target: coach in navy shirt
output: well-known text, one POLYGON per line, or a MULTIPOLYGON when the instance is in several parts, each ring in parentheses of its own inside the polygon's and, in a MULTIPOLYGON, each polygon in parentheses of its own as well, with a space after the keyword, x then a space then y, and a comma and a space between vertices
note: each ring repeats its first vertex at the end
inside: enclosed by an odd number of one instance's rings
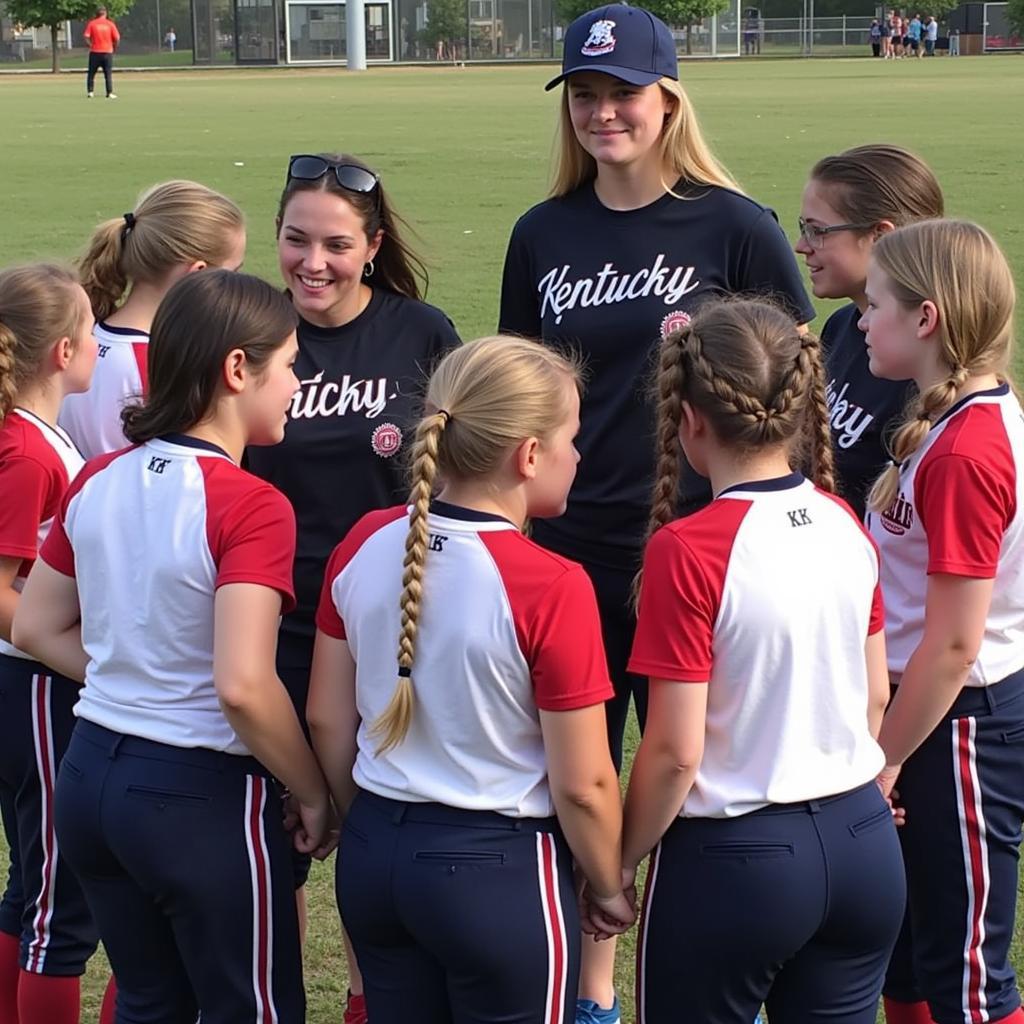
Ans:
MULTIPOLYGON (((583 15, 567 30, 562 71, 547 87, 563 84, 560 120, 560 148, 552 197, 526 213, 514 227, 507 251, 501 295, 500 329, 582 353, 588 369, 577 444, 582 460, 564 517, 535 525, 534 537, 544 545, 583 564, 595 582, 615 696, 607 707, 612 754, 621 762, 622 738, 631 694, 643 722, 647 684, 625 671, 635 623, 629 599, 633 577, 639 568, 654 479, 654 404, 647 392, 661 335, 684 324, 707 296, 746 292, 774 296, 801 324, 814 316, 791 251, 772 211, 749 199, 709 150, 678 74, 674 41, 668 27, 644 9, 611 4, 583 15)), ((577 1019, 612 1024, 619 1019, 611 984, 614 950, 608 942, 585 952, 577 1019)), ((691 472, 683 483, 689 511, 710 499, 708 483, 691 472)))

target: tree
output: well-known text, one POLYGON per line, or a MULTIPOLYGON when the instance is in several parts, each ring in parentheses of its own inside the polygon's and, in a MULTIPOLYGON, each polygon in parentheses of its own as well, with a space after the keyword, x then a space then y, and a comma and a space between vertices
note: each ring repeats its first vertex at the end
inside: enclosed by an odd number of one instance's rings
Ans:
MULTIPOLYGON (((643 6, 672 27, 686 27, 686 54, 692 54, 692 43, 691 38, 693 25, 703 19, 725 11, 730 5, 730 0, 643 0, 643 6)), ((555 9, 558 16, 568 22, 594 8, 595 4, 594 0, 555 0, 555 9)))
MULTIPOLYGON (((5 0, 4 4, 8 17, 15 23, 25 27, 49 27, 51 35, 52 72, 59 71, 59 52, 57 42, 60 25, 69 20, 88 20, 94 16, 98 4, 97 0, 5 0)), ((112 18, 116 18, 130 9, 134 0, 102 0, 112 18)))
POLYGON ((671 26, 686 28, 686 55, 692 54, 692 29, 695 23, 723 12, 730 6, 729 0, 645 0, 645 6, 664 21, 671 26))
POLYGON ((427 24, 421 34, 423 41, 431 47, 437 48, 440 44, 448 49, 453 60, 455 59, 455 46, 465 41, 467 25, 466 6, 464 0, 428 0, 427 9, 427 24))
POLYGON ((1007 8, 1007 16, 1012 30, 1019 35, 1024 36, 1024 0, 1009 0, 1007 8))

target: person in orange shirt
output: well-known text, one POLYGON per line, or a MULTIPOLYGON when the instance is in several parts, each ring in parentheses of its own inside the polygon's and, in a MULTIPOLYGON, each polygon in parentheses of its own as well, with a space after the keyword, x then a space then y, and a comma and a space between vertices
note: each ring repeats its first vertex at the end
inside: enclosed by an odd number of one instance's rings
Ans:
POLYGON ((112 87, 112 70, 113 54, 120 40, 120 35, 115 23, 108 18, 106 8, 101 6, 97 10, 97 16, 87 23, 84 32, 84 37, 90 47, 87 77, 87 97, 91 99, 94 95, 94 83, 97 70, 102 68, 104 75, 107 99, 117 99, 112 87))

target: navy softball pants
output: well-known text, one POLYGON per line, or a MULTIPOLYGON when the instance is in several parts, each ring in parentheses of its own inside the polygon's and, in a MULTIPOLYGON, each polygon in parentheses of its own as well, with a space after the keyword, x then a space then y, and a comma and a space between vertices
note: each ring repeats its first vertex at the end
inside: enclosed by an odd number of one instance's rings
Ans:
POLYGON ((751 1024, 763 1002, 772 1024, 874 1024, 885 970, 903 915, 906 895, 903 866, 891 811, 874 783, 828 799, 768 807, 733 819, 679 818, 666 833, 650 860, 637 953, 637 1024, 751 1024))
POLYGON ((73 707, 79 697, 79 685, 36 662, 0 654, 0 809, 10 857, 7 883, 0 906, 0 931, 20 938, 20 965, 27 972, 55 976, 80 976, 97 945, 97 934, 81 888, 59 849, 54 826, 54 793, 57 771, 74 727, 73 707))
POLYGON ((578 979, 580 931, 573 889, 571 856, 555 819, 514 819, 494 813, 461 810, 437 804, 398 802, 360 791, 343 825, 336 869, 338 905, 363 975, 369 1018, 375 1024, 559 1024, 573 1020, 578 979))
POLYGON ((1024 670, 988 688, 964 688, 945 719, 906 763, 896 786, 906 811, 906 823, 900 831, 908 879, 908 914, 887 975, 885 995, 903 1004, 925 1001, 936 1024, 982 1024, 1006 1019, 1021 1005, 1009 954, 1015 921, 1021 827, 1024 820, 1024 670))
POLYGON ((57 831, 65 856, 79 878, 117 978, 117 1024, 194 1024, 199 1013, 204 1024, 302 1024, 306 1015, 290 853, 277 788, 257 760, 203 749, 182 749, 122 734, 79 720, 58 775, 56 799, 57 831))

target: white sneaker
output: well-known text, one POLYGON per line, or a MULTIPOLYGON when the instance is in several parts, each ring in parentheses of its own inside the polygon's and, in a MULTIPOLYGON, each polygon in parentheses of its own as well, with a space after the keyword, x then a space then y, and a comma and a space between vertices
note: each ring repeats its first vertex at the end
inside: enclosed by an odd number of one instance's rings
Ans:
POLYGON ((94 93, 92 92, 88 92, 87 94, 87 98, 90 99, 94 98, 94 93))
POLYGON ((112 93, 108 94, 107 99, 112 100, 114 100, 118 98, 116 94, 115 93, 112 93))

